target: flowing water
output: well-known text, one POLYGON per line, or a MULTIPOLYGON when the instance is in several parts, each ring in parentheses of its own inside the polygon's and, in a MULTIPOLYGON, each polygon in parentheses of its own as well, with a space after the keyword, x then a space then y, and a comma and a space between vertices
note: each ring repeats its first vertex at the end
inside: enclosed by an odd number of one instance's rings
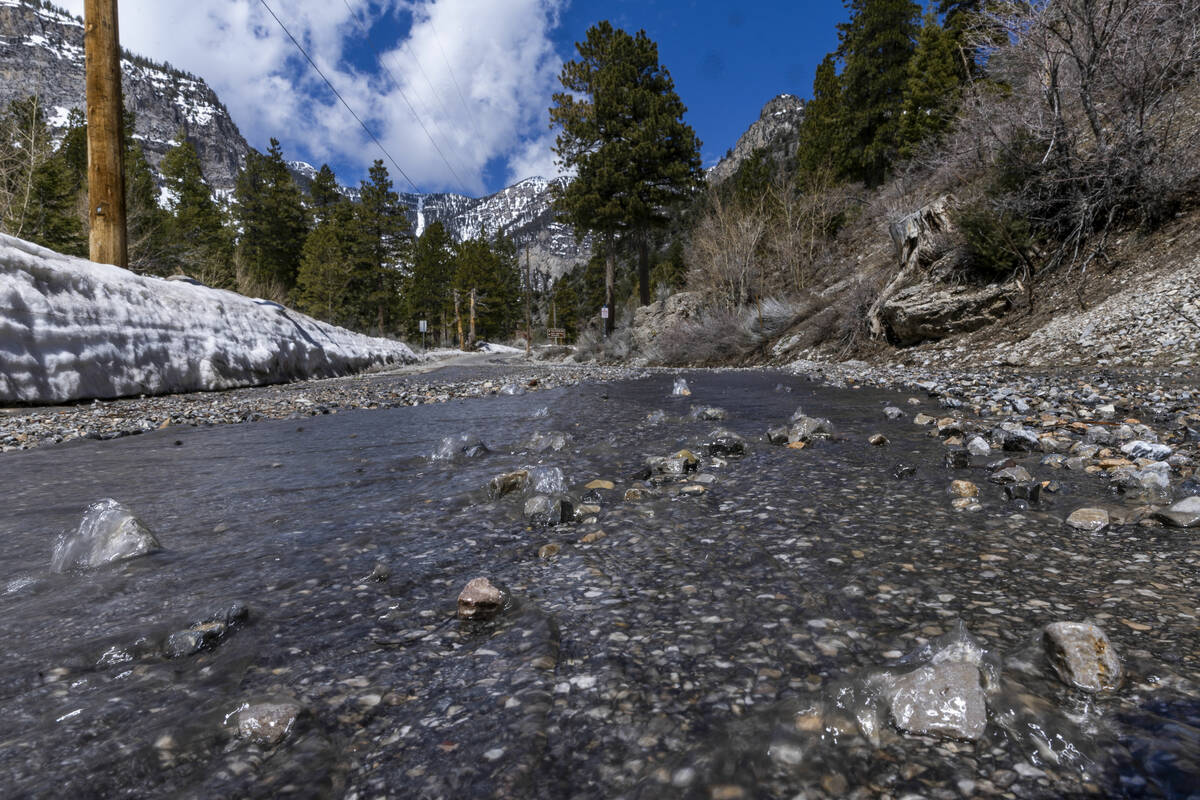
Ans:
POLYGON ((1200 642, 1196 592, 1200 539, 1192 531, 1123 526, 1095 536, 1068 530, 1061 519, 1104 492, 1099 478, 1055 473, 1026 460, 1035 477, 1061 480, 1063 489, 1032 508, 1007 501, 982 468, 947 469, 940 441, 906 420, 887 422, 880 410, 905 398, 884 392, 827 389, 782 374, 687 372, 691 396, 673 395, 674 375, 416 407, 204 429, 170 429, 110 442, 87 441, 4 456, 0 541, 0 783, 6 797, 608 797, 1065 796, 1196 797, 1200 786, 1200 642), (939 645, 965 646, 969 635, 990 670, 988 727, 978 742, 900 735, 880 707, 878 687, 939 645), (162 546, 158 552, 88 571, 51 572, 56 538, 75 527, 87 505, 110 496, 134 511, 162 546), (1039 659, 1039 630, 1047 622, 1087 618, 1102 624, 1125 661, 1126 677, 1117 690, 1094 697, 1062 686, 1039 659), (746 458, 701 461, 699 496, 661 487, 659 496, 625 501, 624 492, 647 458, 703 446, 718 425, 747 437, 746 458), (602 507, 595 520, 542 529, 525 524, 522 495, 488 500, 489 479, 529 466, 535 483, 602 507), (801 450, 767 445, 764 430, 787 421, 797 407, 832 421, 839 436, 801 450), (239 710, 260 702, 291 704, 301 710, 277 745, 239 737, 239 710), (510 597, 496 621, 463 623, 454 618, 457 592, 475 576, 487 576, 510 597), (983 488, 981 512, 955 512, 945 488, 952 478, 970 478, 983 488), (700 404, 728 410, 724 422, 697 420, 690 412, 700 404), (586 493, 593 479, 611 479, 617 488, 586 493), (882 449, 865 444, 878 431, 891 439, 882 449))

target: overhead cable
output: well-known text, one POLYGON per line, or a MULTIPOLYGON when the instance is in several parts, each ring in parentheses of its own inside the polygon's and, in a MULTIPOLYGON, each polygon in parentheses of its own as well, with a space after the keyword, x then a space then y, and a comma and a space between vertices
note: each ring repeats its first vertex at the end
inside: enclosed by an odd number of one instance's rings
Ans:
POLYGON ((362 119, 351 107, 321 70, 299 41, 292 34, 265 0, 259 1, 267 10, 285 33, 346 109, 358 122, 363 129, 379 148, 400 174, 404 178, 417 194, 422 194, 417 186, 398 164, 375 134, 369 129, 362 119))
POLYGON ((386 72, 418 124, 445 165, 458 182, 465 194, 469 194, 466 184, 451 164, 424 123, 398 80, 386 64, 381 53, 377 50, 371 42, 369 29, 359 19, 347 0, 342 0, 347 10, 363 32, 366 42, 378 59, 381 67, 386 72))

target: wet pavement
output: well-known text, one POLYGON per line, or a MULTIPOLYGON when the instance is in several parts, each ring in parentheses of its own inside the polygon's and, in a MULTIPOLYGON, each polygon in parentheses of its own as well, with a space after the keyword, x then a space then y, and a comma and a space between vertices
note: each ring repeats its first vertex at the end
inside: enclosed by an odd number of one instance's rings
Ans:
POLYGON ((1009 499, 977 456, 966 467, 946 467, 944 442, 910 419, 914 413, 944 414, 931 400, 875 389, 829 389, 781 372, 685 372, 692 395, 671 396, 673 374, 401 408, 207 428, 169 428, 115 441, 80 441, 3 455, 5 557, 0 565, 0 780, 10 796, 183 796, 652 798, 1195 796, 1200 779, 1200 639, 1197 585, 1200 539, 1194 531, 1139 522, 1088 534, 1063 525, 1072 510, 1099 502, 1117 511, 1136 502, 1110 494, 1104 475, 1049 469, 1038 454, 1009 454, 1037 479, 1058 482, 1035 503, 1009 499), (989 668, 987 728, 977 741, 900 733, 877 696, 882 675, 910 671, 927 652, 966 643, 989 668), (129 506, 158 538, 162 551, 88 572, 50 573, 56 536, 75 527, 85 506, 109 496, 129 506), (1093 695, 1063 685, 1040 659, 1042 625, 1088 619, 1104 627, 1126 671, 1117 688, 1093 695), (551 483, 557 467, 580 520, 552 527, 533 526, 522 514, 529 492, 489 498, 490 479, 526 467, 551 483), (493 621, 458 621, 454 602, 465 583, 485 575, 508 594, 506 609, 493 621), (836 435, 799 449, 767 444, 767 428, 787 423, 796 408, 831 421, 836 435), (701 456, 697 469, 677 480, 645 481, 645 460, 683 449, 701 456), (711 457, 706 445, 719 426, 747 439, 745 458, 711 457), (978 484, 978 509, 959 510, 947 489, 954 478, 978 484), (278 736, 261 734, 266 709, 283 709, 278 736), (725 409, 721 422, 693 418, 698 405, 725 409), (906 416, 888 421, 887 405, 903 406, 906 416))

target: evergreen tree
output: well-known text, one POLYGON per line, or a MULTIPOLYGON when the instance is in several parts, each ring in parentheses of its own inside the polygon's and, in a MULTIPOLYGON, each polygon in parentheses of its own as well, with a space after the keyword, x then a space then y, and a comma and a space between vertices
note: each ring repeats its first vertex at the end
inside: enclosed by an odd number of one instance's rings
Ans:
POLYGON ((125 164, 126 214, 129 267, 138 271, 166 275, 171 267, 171 215, 158 205, 159 191, 155 178, 141 147, 131 137, 126 139, 125 164))
POLYGON ((309 194, 312 208, 318 220, 324 219, 326 210, 330 207, 344 201, 345 197, 338 191, 338 186, 335 174, 328 164, 323 164, 314 178, 309 188, 309 194))
POLYGON ((804 114, 799 131, 799 143, 796 157, 801 176, 812 175, 825 168, 832 167, 842 159, 843 121, 845 114, 840 79, 837 73, 836 56, 832 53, 827 55, 818 66, 815 74, 812 99, 804 106, 804 114))
POLYGON ((918 37, 915 53, 909 63, 900 133, 901 155, 910 156, 918 145, 928 139, 940 137, 949 127, 957 107, 958 94, 963 78, 954 37, 938 23, 935 14, 928 13, 918 37))
POLYGON ((212 286, 231 289, 235 282, 232 260, 232 247, 220 209, 213 199, 211 190, 204 178, 199 158, 194 146, 180 132, 177 144, 164 157, 160 165, 165 187, 169 193, 171 218, 169 226, 173 260, 180 268, 212 286))
POLYGON ((453 288, 458 292, 465 331, 467 324, 470 293, 474 290, 476 299, 476 312, 475 331, 477 339, 490 340, 502 338, 512 334, 519 311, 520 285, 514 262, 505 255, 497 252, 486 240, 472 239, 460 243, 455 250, 453 288))
POLYGON ((432 328, 438 320, 445 322, 452 310, 450 291, 453 276, 454 256, 452 241, 441 222, 434 222, 427 227, 416 241, 414 247, 412 268, 403 292, 406 327, 411 331, 418 331, 420 319, 426 320, 432 328))
POLYGON ((358 302, 362 294, 354 291, 354 284, 366 269, 366 256, 355 210, 349 202, 329 206, 327 215, 306 238, 302 252, 295 295, 297 307, 304 312, 333 323, 349 326, 359 326, 363 317, 363 309, 358 302))
POLYGON ((682 240, 674 238, 665 253, 660 256, 652 272, 652 281, 656 291, 658 287, 664 286, 673 291, 681 289, 686 285, 687 268, 682 240))
POLYGON ((690 196, 701 180, 698 138, 682 118, 686 109, 675 91, 669 72, 659 64, 657 45, 640 30, 634 37, 604 21, 588 29, 585 40, 576 44, 579 59, 565 63, 560 78, 564 91, 554 95, 555 105, 550 109, 551 121, 560 128, 554 149, 562 165, 575 171, 577 177, 561 190, 555 203, 561 215, 581 234, 588 230, 596 235, 605 255, 605 304, 611 309, 607 328, 611 331, 614 318, 615 255, 618 243, 637 249, 641 302, 649 303, 649 232, 667 222, 667 207, 690 196))
POLYGON ((369 179, 361 182, 359 203, 357 207, 358 225, 365 249, 365 273, 361 276, 363 296, 366 302, 374 311, 376 328, 380 335, 399 313, 400 289, 403 277, 402 260, 410 248, 405 211, 382 160, 376 159, 369 171, 369 179))
POLYGON ((301 253, 308 229, 307 215, 303 205, 301 193, 288 170, 278 141, 272 138, 266 156, 251 150, 235 184, 236 217, 242 231, 237 251, 240 270, 239 283, 244 291, 272 295, 282 301, 295 282, 301 253))
POLYGON ((28 207, 25 217, 21 235, 30 241, 64 254, 88 257, 88 244, 86 232, 76 212, 76 201, 78 190, 69 166, 64 158, 57 154, 42 162, 34 171, 28 207))
POLYGON ((851 15, 849 22, 839 25, 840 41, 838 52, 843 64, 841 76, 843 119, 843 135, 847 144, 845 156, 837 166, 844 176, 875 186, 883 182, 899 148, 904 92, 908 75, 908 63, 914 51, 921 9, 911 0, 845 0, 851 15))

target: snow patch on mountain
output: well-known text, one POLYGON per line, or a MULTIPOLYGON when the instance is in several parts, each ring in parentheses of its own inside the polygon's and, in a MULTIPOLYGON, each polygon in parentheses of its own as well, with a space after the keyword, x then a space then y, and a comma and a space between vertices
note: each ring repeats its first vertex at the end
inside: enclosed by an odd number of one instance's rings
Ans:
POLYGON ((55 403, 81 399, 222 389, 344 374, 380 364, 418 360, 404 343, 361 335, 318 321, 277 304, 186 281, 139 276, 120 268, 65 256, 10 236, 0 235, 0 392, 0 402, 55 403))

